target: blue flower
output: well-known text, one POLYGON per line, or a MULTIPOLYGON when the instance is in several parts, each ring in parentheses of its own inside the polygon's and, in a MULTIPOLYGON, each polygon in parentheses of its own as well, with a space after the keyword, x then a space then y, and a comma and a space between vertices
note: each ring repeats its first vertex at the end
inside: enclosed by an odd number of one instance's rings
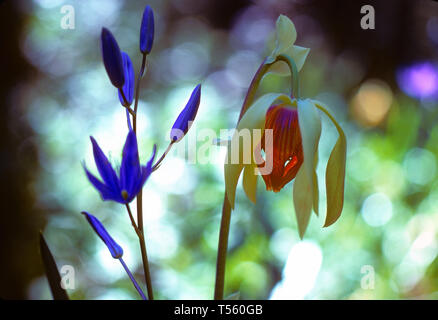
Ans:
POLYGON ((134 95, 134 71, 132 63, 130 58, 128 54, 124 52, 122 52, 123 65, 124 69, 124 74, 125 82, 122 88, 118 90, 119 99, 122 105, 126 107, 129 107, 132 103, 134 95), (124 97, 125 97, 127 101, 124 100, 121 91, 123 91, 124 97))
POLYGON ((154 17, 152 8, 148 5, 147 5, 144 10, 142 20, 140 32, 140 50, 143 54, 147 54, 151 51, 154 39, 154 17))
POLYGON ((201 90, 201 84, 198 84, 193 91, 190 98, 185 107, 181 112, 175 122, 172 128, 170 136, 172 142, 176 142, 180 141, 188 131, 192 122, 193 122, 196 116, 199 106, 200 102, 201 90))
POLYGON ((84 211, 81 213, 84 214, 86 218, 94 230, 106 245, 110 252, 113 258, 118 259, 122 257, 123 255, 123 250, 115 241, 109 234, 107 231, 98 219, 94 216, 84 211))
POLYGON ((115 87, 121 89, 125 82, 123 63, 121 52, 116 40, 110 31, 106 28, 102 28, 101 37, 101 44, 102 56, 105 68, 110 79, 110 80, 115 87))
POLYGON ((123 149, 119 178, 105 155, 93 137, 90 137, 93 147, 93 153, 96 165, 103 182, 90 173, 84 163, 84 169, 89 180, 92 184, 99 192, 103 200, 112 200, 124 204, 130 203, 136 196, 142 188, 152 171, 152 166, 156 151, 156 146, 154 146, 152 156, 145 166, 140 166, 138 152, 137 140, 134 132, 130 130, 123 149))

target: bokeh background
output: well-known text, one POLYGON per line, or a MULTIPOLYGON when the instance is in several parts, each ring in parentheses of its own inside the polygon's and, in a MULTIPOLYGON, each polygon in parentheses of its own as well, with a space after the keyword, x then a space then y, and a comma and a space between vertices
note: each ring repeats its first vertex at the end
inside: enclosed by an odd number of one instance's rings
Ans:
MULTIPOLYGON (((278 15, 285 14, 293 20, 298 32, 297 44, 312 48, 301 74, 302 95, 322 100, 329 106, 347 133, 348 148, 344 211, 339 221, 329 228, 322 228, 324 215, 312 217, 304 240, 299 240, 292 201, 292 182, 278 194, 267 193, 259 182, 257 207, 247 200, 239 184, 236 209, 233 213, 226 279, 226 294, 240 292, 241 299, 438 299, 438 196, 437 167, 438 147, 438 2, 429 0, 343 1, 224 0, 220 1, 184 0, 87 0, 1 1, 0 10, 1 130, 0 158, 2 210, 0 228, 0 299, 51 299, 39 254, 38 231, 43 232, 59 266, 72 265, 75 271, 75 289, 68 291, 72 299, 138 299, 137 294, 118 263, 114 260, 79 212, 86 210, 98 216, 125 251, 125 260, 138 279, 142 280, 141 259, 137 240, 123 206, 102 201, 86 179, 80 163, 84 160, 95 173, 89 136, 93 135, 116 164, 127 133, 124 111, 106 75, 100 56, 99 35, 103 25, 111 29, 123 50, 129 53, 137 71, 141 61, 138 45, 139 29, 143 8, 147 3, 154 9, 156 28, 154 47, 148 59, 148 72, 142 82, 139 107, 139 130, 141 159, 147 160, 153 144, 157 143, 160 153, 167 147, 169 130, 196 83, 203 83, 202 100, 196 123, 188 136, 196 139, 195 130, 209 128, 215 130, 234 128, 248 84, 267 52, 278 15), (376 13, 375 30, 362 30, 360 7, 366 4, 373 5, 376 13), (61 28, 62 5, 72 5, 75 10, 75 30, 61 28), (375 276, 373 289, 362 284, 371 271, 375 276)), ((160 299, 211 299, 213 294, 217 243, 223 192, 223 146, 212 151, 210 164, 193 164, 183 155, 171 152, 159 170, 152 175, 144 190, 145 224, 147 244, 156 296, 160 299)), ((336 138, 336 131, 324 120, 318 171, 321 190, 320 212, 325 213, 324 175, 327 158, 336 138)), ((289 79, 270 75, 263 83, 261 91, 288 91, 289 79)))

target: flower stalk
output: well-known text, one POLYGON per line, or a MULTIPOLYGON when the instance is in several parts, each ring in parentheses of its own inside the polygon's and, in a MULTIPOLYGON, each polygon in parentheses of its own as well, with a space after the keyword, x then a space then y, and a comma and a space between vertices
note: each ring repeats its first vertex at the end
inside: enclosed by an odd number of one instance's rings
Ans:
MULTIPOLYGON (((227 196, 227 192, 225 191, 224 199, 222 209, 222 214, 219 237, 217 258, 216 273, 214 296, 214 300, 223 300, 224 295, 225 273, 229 234, 231 219, 231 206, 227 196)), ((292 89, 293 93, 298 91, 299 84, 298 83, 298 71, 295 62, 288 56, 284 55, 280 55, 272 62, 268 63, 266 58, 258 69, 251 82, 241 109, 238 121, 239 122, 249 107, 254 101, 257 90, 263 77, 268 71, 270 66, 279 61, 285 61, 289 66, 291 70, 292 80, 292 89)))
MULTIPOLYGON (((143 266, 146 285, 149 299, 154 300, 152 283, 148 258, 145 240, 144 232, 143 219, 142 190, 141 189, 137 195, 137 223, 136 232, 138 236, 141 251, 142 261, 143 266)), ((146 63, 147 53, 143 53, 142 62, 138 76, 135 91, 134 113, 133 116, 133 130, 136 136, 137 134, 137 112, 139 96, 140 83, 146 69, 146 63)))
MULTIPOLYGON (((261 81, 271 66, 277 62, 282 61, 286 62, 290 70, 291 82, 291 97, 299 98, 300 95, 299 90, 299 85, 298 68, 293 58, 286 54, 280 54, 276 56, 275 60, 271 62, 266 57, 258 69, 251 82, 241 109, 238 121, 239 122, 249 107, 254 101, 256 93, 261 81)), ((214 295, 214 300, 222 300, 224 296, 225 270, 229 234, 231 219, 231 207, 227 195, 226 191, 223 204, 218 247, 215 288, 214 295)))

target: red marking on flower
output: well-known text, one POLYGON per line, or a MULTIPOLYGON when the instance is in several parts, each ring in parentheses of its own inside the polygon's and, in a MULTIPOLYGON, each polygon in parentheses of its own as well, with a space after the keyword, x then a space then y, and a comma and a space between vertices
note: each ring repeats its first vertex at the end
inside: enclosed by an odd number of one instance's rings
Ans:
MULTIPOLYGON (((261 173, 268 191, 278 192, 289 182, 294 179, 303 161, 303 154, 302 143, 298 120, 298 113, 296 109, 291 109, 282 105, 274 105, 269 108, 266 114, 265 123, 265 129, 273 129, 273 146, 269 149, 265 144, 265 132, 261 140, 261 147, 266 153, 266 160, 268 156, 272 160, 272 171, 268 174, 261 173), (273 153, 271 156, 269 152, 273 153)), ((260 147, 254 156, 259 159, 261 158, 260 147)), ((260 169, 265 163, 262 159, 263 163, 258 165, 260 169)))

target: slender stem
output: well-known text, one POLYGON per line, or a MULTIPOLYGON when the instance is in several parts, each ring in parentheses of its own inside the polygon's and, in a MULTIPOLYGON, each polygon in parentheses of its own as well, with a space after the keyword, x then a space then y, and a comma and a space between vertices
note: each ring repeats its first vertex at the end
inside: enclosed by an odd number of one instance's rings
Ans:
POLYGON ((227 195, 225 191, 222 213, 218 247, 217 263, 216 270, 216 277, 214 297, 215 300, 223 300, 224 293, 225 275, 226 261, 228 245, 228 241, 230 225, 231 215, 231 209, 227 195))
MULTIPOLYGON (((144 272, 145 280, 147 287, 148 296, 150 300, 154 299, 153 295, 153 291, 149 265, 146 247, 145 240, 143 222, 142 192, 141 189, 137 196, 137 222, 138 226, 137 228, 138 232, 137 233, 139 240, 141 251, 142 260, 144 272)), ((147 54, 143 54, 141 67, 139 72, 135 90, 134 114, 133 117, 133 131, 137 134, 137 112, 139 97, 140 83, 145 71, 147 54)))
POLYGON ((148 296, 150 300, 153 300, 153 292, 149 266, 146 247, 145 242, 144 235, 144 231, 138 227, 135 223, 129 204, 126 204, 126 208, 127 208, 130 219, 136 233, 139 239, 140 246, 144 272, 146 285, 147 286, 148 296))
MULTIPOLYGON (((225 190, 223 205, 218 246, 215 287, 214 296, 214 300, 222 300, 224 295, 225 275, 226 262, 228 245, 228 241, 231 217, 231 207, 225 190)), ((258 69, 251 82, 241 109, 238 121, 240 121, 246 111, 252 103, 262 78, 268 70, 271 64, 267 64, 265 59, 258 69)))
MULTIPOLYGON (((143 54, 142 62, 136 85, 135 92, 134 112, 136 114, 137 112, 139 96, 139 93, 140 83, 144 73, 146 65, 146 60, 147 54, 143 54)), ((134 117, 133 122, 133 129, 136 133, 137 125, 136 117, 134 117)))
POLYGON ((133 227, 137 235, 140 237, 142 236, 142 234, 138 228, 133 217, 132 212, 130 208, 129 204, 125 204, 125 205, 127 209, 130 220, 133 227))
POLYGON ((134 119, 136 112, 129 107, 129 102, 128 104, 127 99, 123 91, 119 89, 119 93, 120 92, 122 97, 124 101, 124 103, 123 108, 124 106, 133 117, 134 119))
POLYGON ((126 108, 127 123, 128 128, 131 132, 132 129, 130 117, 130 114, 128 110, 126 108))
POLYGON ((283 61, 287 63, 289 67, 291 74, 291 96, 296 98, 299 99, 300 95, 300 88, 299 83, 298 70, 294 60, 289 56, 285 54, 278 55, 276 61, 283 61))
POLYGON ((158 169, 161 163, 164 159, 165 157, 171 149, 174 143, 174 141, 171 141, 167 148, 163 154, 158 161, 154 164, 152 168, 152 172, 158 169))
POLYGON ((147 300, 147 299, 137 282, 127 266, 122 258, 119 258, 120 263, 121 263, 124 268, 126 272, 130 278, 137 291, 143 300, 147 300))
POLYGON ((150 300, 154 300, 153 290, 148 259, 145 241, 144 234, 145 233, 142 233, 142 237, 139 237, 139 241, 141 250, 143 266, 144 269, 145 279, 147 287, 148 296, 150 300))
POLYGON ((265 59, 260 66, 256 72, 256 73, 253 78, 248 89, 245 99, 243 103, 239 117, 239 121, 243 116, 246 111, 252 103, 253 101, 261 80, 271 64, 266 64, 266 57, 265 59))

